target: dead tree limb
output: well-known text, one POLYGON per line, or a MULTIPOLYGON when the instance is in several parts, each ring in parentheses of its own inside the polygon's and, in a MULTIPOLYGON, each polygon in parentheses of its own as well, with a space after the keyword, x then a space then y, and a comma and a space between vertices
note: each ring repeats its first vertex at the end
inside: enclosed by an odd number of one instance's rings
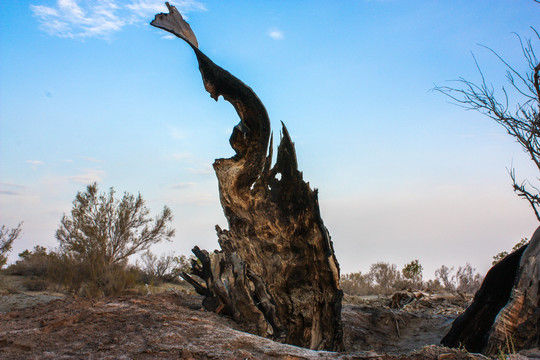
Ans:
POLYGON ((188 276, 184 276, 207 298, 206 309, 228 314, 257 334, 277 339, 287 343, 313 349, 340 350, 342 346, 341 311, 342 292, 339 287, 339 267, 329 234, 320 215, 317 191, 311 189, 298 169, 294 145, 287 130, 283 124, 281 140, 278 147, 276 163, 272 167, 272 144, 269 118, 263 104, 251 89, 227 71, 216 65, 200 51, 194 33, 176 9, 167 3, 169 13, 156 15, 151 24, 172 33, 187 42, 195 52, 205 88, 216 101, 220 95, 233 105, 241 120, 232 131, 230 143, 236 154, 231 158, 216 160, 213 165, 218 179, 220 199, 230 229, 216 228, 221 250, 210 255, 196 247, 193 251, 203 265, 195 264, 192 271, 204 280, 204 286, 188 276))
MULTIPOLYGON (((533 45, 531 40, 525 40, 516 34, 521 46, 522 53, 529 71, 521 72, 507 62, 496 52, 490 48, 484 46, 500 60, 506 68, 506 75, 509 85, 508 90, 513 91, 515 96, 509 95, 507 89, 503 86, 500 93, 496 94, 494 87, 488 83, 479 65, 473 56, 477 68, 481 77, 481 81, 477 83, 461 78, 454 81, 459 87, 443 86, 436 87, 434 90, 446 95, 458 105, 468 110, 475 110, 489 117, 504 127, 508 134, 516 140, 534 163, 538 170, 540 170, 540 62, 536 56, 533 45), (510 99, 520 99, 512 107, 510 99)), ((540 193, 528 182, 517 183, 514 169, 510 169, 510 174, 514 191, 521 197, 527 200, 533 209, 536 217, 540 222, 540 193)), ((540 34, 533 28, 537 40, 540 40, 540 34)))

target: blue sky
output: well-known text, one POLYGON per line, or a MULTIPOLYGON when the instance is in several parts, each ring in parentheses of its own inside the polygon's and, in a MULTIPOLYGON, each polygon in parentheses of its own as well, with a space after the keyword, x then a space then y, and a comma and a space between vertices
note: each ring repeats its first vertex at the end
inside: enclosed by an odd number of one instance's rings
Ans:
MULTIPOLYGON (((523 64, 515 32, 525 37, 534 36, 530 26, 538 26, 540 6, 531 0, 479 1, 205 1, 172 1, 189 20, 203 52, 254 89, 267 108, 275 132, 279 132, 279 121, 285 122, 295 142, 300 167, 306 180, 320 191, 321 213, 330 231, 343 272, 364 271, 377 260, 395 263, 399 266, 418 258, 429 278, 439 265, 459 266, 469 262, 481 272, 488 270, 493 254, 510 248, 523 237, 529 237, 538 224, 527 203, 513 194, 506 168, 515 165, 518 178, 536 179, 537 173, 521 148, 498 125, 479 114, 465 111, 430 89, 462 76, 471 80, 480 79, 470 51, 496 88, 504 83, 505 69, 495 57, 477 44, 489 46, 518 68, 523 64)), ((103 191, 112 186, 119 192, 141 193, 155 214, 165 205, 172 207, 177 234, 173 242, 154 246, 155 253, 174 251, 186 254, 196 244, 209 249, 218 247, 213 225, 227 227, 218 200, 217 183, 211 167, 213 159, 233 155, 227 140, 238 119, 231 105, 221 99, 216 104, 204 90, 193 52, 184 42, 148 25, 155 13, 165 10, 163 2, 151 0, 34 0, 0 2, 0 222, 11 227, 24 220, 23 236, 14 246, 12 261, 18 252, 36 245, 56 247, 54 234, 63 213, 69 212, 76 192, 95 180, 103 191)))

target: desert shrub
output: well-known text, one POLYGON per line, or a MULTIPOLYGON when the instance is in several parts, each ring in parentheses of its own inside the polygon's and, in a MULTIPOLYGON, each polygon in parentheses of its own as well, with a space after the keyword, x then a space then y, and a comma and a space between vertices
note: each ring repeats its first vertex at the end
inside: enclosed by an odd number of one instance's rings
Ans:
POLYGON ((184 255, 176 256, 172 253, 159 256, 152 254, 149 250, 141 256, 142 263, 141 270, 144 275, 143 282, 147 284, 153 283, 168 282, 180 283, 184 280, 180 276, 182 272, 188 273, 189 274, 191 270, 191 261, 200 262, 194 255, 188 257, 184 255))
POLYGON ((475 293, 482 284, 483 278, 479 273, 476 273, 474 268, 468 263, 465 264, 467 265, 458 267, 457 271, 453 275, 454 269, 443 265, 435 271, 436 279, 446 291, 456 291, 466 293, 475 293))
POLYGON ((445 290, 449 291, 453 291, 455 290, 455 286, 452 280, 452 276, 451 274, 453 270, 453 268, 454 267, 450 268, 444 265, 443 265, 435 271, 435 276, 436 278, 445 290))
POLYGON ((480 287, 482 283, 483 278, 479 273, 475 273, 475 269, 468 263, 462 267, 460 266, 454 276, 454 281, 455 285, 457 291, 465 293, 475 293, 480 287))
POLYGON ((422 275, 423 268, 419 261, 420 260, 414 260, 407 264, 403 267, 402 272, 403 277, 407 280, 405 283, 410 283, 410 288, 418 289, 423 286, 422 277, 423 279, 423 273, 422 275))
POLYGON ((423 287, 422 276, 422 267, 416 259, 405 266, 402 272, 398 271, 396 265, 382 262, 372 264, 368 273, 364 274, 360 272, 341 275, 341 287, 346 294, 353 295, 371 295, 376 294, 387 295, 397 291, 408 289, 417 289, 423 287))
MULTIPOLYGON (((499 253, 494 256, 493 257, 492 265, 495 265, 503 259, 509 254, 507 251, 504 251, 499 253)), ((513 252, 519 249, 523 246, 529 243, 529 240, 526 238, 522 238, 520 241, 513 246, 512 251, 513 252)))
POLYGON ((4 224, 0 229, 0 269, 6 264, 7 260, 7 254, 11 251, 13 243, 19 236, 22 230, 22 221, 16 228, 8 229, 4 224))
POLYGON ((47 249, 41 246, 35 246, 33 250, 31 251, 27 249, 18 254, 19 258, 15 263, 9 266, 6 270, 8 274, 26 276, 35 276, 44 278, 48 276, 51 267, 51 263, 54 261, 55 253, 47 251, 47 249))
POLYGON ((371 280, 367 274, 362 274, 360 271, 355 273, 345 274, 341 276, 341 287, 344 293, 351 295, 369 295, 374 293, 373 286, 371 280))
POLYGON ((115 191, 111 187, 108 193, 99 193, 97 183, 88 186, 86 192, 79 192, 76 196, 70 216, 64 214, 59 228, 56 233, 56 237, 60 244, 54 274, 57 281, 63 284, 70 290, 88 296, 114 295, 134 285, 140 273, 127 264, 129 257, 137 253, 148 250, 150 246, 164 240, 170 240, 175 231, 167 226, 172 220, 172 213, 168 207, 164 207, 162 213, 153 220, 149 216, 150 211, 146 207, 140 194, 136 197, 126 192, 121 200, 114 198, 115 191))
POLYGON ((381 294, 390 294, 396 290, 400 290, 400 284, 402 279, 400 273, 397 269, 396 265, 382 262, 377 262, 379 263, 372 264, 369 271, 368 276, 372 282, 375 292, 381 294))
POLYGON ((141 276, 140 270, 125 263, 105 265, 99 259, 94 259, 87 261, 81 261, 66 254, 58 254, 51 263, 49 275, 49 279, 62 286, 68 291, 86 297, 92 297, 109 296, 121 294, 125 290, 133 287, 138 283, 141 276))
POLYGON ((153 283, 167 281, 172 281, 175 276, 172 272, 173 269, 175 256, 172 254, 164 254, 159 257, 147 250, 141 257, 142 263, 143 264, 142 271, 146 275, 146 279, 145 283, 153 283))
POLYGON ((426 290, 433 293, 437 293, 443 291, 444 289, 443 285, 441 283, 438 279, 431 279, 427 281, 426 280, 425 286, 426 290))
POLYGON ((28 278, 23 281, 23 285, 27 290, 32 291, 41 291, 46 290, 49 286, 49 284, 47 280, 40 278, 28 278))

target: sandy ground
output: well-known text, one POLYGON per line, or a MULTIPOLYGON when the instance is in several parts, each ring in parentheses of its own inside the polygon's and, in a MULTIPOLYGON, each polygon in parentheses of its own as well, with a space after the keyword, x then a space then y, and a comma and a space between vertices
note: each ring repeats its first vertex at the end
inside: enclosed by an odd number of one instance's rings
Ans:
POLYGON ((461 351, 448 349, 436 345, 455 316, 444 313, 448 309, 456 306, 448 296, 433 297, 422 304, 409 304, 410 309, 398 310, 388 308, 388 298, 348 298, 343 310, 344 333, 346 353, 319 352, 282 344, 243 332, 241 328, 229 319, 201 310, 199 296, 183 293, 174 288, 164 288, 165 292, 147 295, 134 295, 90 300, 61 294, 23 292, 12 284, 10 292, 4 290, 0 298, 0 359, 207 359, 429 359, 461 359, 482 358, 461 351))

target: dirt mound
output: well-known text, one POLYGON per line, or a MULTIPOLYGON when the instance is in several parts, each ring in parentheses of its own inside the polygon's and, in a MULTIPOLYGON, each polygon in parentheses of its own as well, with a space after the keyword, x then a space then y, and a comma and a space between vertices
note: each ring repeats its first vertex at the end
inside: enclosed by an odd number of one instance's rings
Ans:
POLYGON ((436 346, 429 346, 409 355, 378 355, 379 350, 394 352, 413 350, 438 339, 438 333, 426 342, 426 337, 431 329, 444 326, 444 318, 426 318, 421 315, 386 309, 376 309, 354 305, 346 305, 343 313, 346 342, 348 347, 347 353, 318 352, 279 343, 244 332, 231 320, 199 309, 200 298, 179 293, 165 293, 153 295, 138 295, 90 300, 71 296, 32 307, 0 314, 0 359, 69 359, 73 358, 112 359, 286 359, 457 359, 472 359, 470 354, 436 346))

